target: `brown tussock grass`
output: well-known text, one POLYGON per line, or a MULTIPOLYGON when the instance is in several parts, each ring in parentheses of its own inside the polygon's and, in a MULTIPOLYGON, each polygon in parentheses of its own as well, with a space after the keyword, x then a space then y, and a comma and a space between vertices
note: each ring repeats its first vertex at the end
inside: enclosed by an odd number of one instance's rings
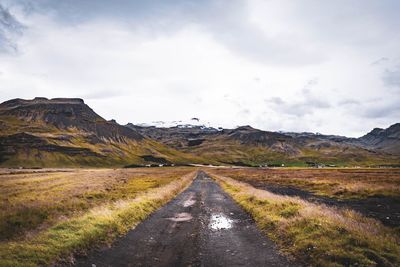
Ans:
POLYGON ((322 169, 299 168, 273 169, 266 169, 246 168, 244 169, 218 169, 214 171, 215 173, 253 184, 273 184, 287 186, 294 186, 304 190, 310 191, 319 195, 344 199, 363 198, 374 196, 381 196, 400 197, 400 169, 348 169, 344 168, 322 169))
POLYGON ((367 218, 356 212, 351 210, 334 208, 316 204, 294 197, 277 195, 267 191, 257 189, 248 184, 220 175, 212 175, 215 180, 248 212, 253 216, 259 227, 266 235, 276 242, 282 252, 306 265, 319 266, 400 266, 400 242, 393 230, 386 227, 376 220, 367 218))
POLYGON ((52 265, 58 261, 74 259, 70 256, 77 252, 82 253, 94 246, 98 246, 102 244, 109 244, 119 236, 124 234, 135 226, 153 212, 173 198, 177 194, 186 188, 195 177, 196 171, 191 170, 184 175, 175 179, 164 185, 150 189, 131 198, 124 199, 120 199, 97 206, 80 215, 74 216, 59 222, 33 236, 27 237, 21 240, 9 241, 0 243, 0 266, 47 266, 52 265))
POLYGON ((31 235, 71 216, 82 214, 93 207, 123 199, 131 199, 148 190, 162 186, 192 171, 188 168, 145 168, 141 169, 80 169, 58 172, 51 171, 47 173, 42 171, 33 173, 5 174, 0 175, 0 241, 10 240, 30 234, 31 235))

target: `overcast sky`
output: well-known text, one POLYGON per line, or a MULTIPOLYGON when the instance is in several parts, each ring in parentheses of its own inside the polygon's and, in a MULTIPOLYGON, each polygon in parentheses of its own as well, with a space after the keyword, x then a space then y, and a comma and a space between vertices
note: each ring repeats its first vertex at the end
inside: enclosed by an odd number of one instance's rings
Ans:
POLYGON ((105 119, 116 119, 120 124, 159 121, 185 120, 196 117, 215 126, 232 127, 248 124, 264 130, 307 131, 354 136, 361 136, 375 127, 385 128, 400 120, 400 1, 378 0, 295 1, 179 0, 142 1, 114 0, 0 0, 0 102, 14 98, 55 97, 80 97, 105 119))

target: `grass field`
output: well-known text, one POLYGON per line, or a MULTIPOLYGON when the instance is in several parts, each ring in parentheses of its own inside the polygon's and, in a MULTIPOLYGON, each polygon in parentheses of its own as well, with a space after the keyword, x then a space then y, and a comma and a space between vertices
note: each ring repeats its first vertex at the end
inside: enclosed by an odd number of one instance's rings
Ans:
POLYGON ((295 197, 277 195, 264 190, 257 189, 248 184, 217 174, 212 175, 220 184, 225 191, 248 212, 252 215, 261 230, 269 237, 276 242, 281 251, 307 266, 400 266, 400 239, 395 230, 384 226, 376 220, 367 218, 358 213, 351 210, 329 207, 308 202, 295 197))
MULTIPOLYGON (((150 214, 162 206, 191 183, 198 169, 193 167, 166 167, 160 168, 106 169, 40 169, 34 170, 0 169, 0 266, 48 266, 60 262, 69 263, 73 261, 73 255, 83 253, 93 247, 108 244, 131 229, 150 214)), ((373 197, 380 199, 400 199, 400 169, 322 169, 288 168, 265 169, 255 168, 204 168, 238 204, 253 216, 259 228, 276 243, 283 253, 308 266, 400 266, 400 230, 395 228, 384 226, 381 222, 350 209, 316 203, 297 197, 279 195, 263 189, 263 185, 273 185, 295 187, 322 197, 327 197, 341 201, 361 201, 373 197)), ((390 210, 392 214, 398 211, 390 210)))
POLYGON ((216 173, 255 185, 270 184, 286 186, 292 186, 315 193, 317 195, 343 199, 359 199, 376 196, 381 196, 400 197, 400 169, 348 169, 344 168, 338 169, 334 168, 330 169, 290 168, 276 168, 270 169, 252 168, 230 169, 216 169, 216 173))
POLYGON ((92 245, 111 241, 119 235, 123 234, 173 197, 193 179, 195 172, 193 168, 145 168, 143 169, 103 169, 19 171, 13 172, 2 170, 0 174, 0 266, 25 266, 48 265, 57 261, 68 258, 74 252, 83 251, 92 245))

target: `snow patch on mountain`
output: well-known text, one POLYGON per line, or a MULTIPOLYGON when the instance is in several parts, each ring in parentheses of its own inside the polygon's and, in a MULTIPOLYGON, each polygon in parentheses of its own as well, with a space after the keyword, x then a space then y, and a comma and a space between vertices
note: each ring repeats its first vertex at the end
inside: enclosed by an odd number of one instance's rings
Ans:
POLYGON ((173 127, 184 128, 197 128, 199 127, 203 129, 210 128, 215 128, 208 122, 204 122, 199 119, 200 118, 193 117, 193 118, 186 120, 165 121, 155 121, 148 123, 139 123, 135 124, 135 125, 143 127, 148 127, 167 128, 173 127))

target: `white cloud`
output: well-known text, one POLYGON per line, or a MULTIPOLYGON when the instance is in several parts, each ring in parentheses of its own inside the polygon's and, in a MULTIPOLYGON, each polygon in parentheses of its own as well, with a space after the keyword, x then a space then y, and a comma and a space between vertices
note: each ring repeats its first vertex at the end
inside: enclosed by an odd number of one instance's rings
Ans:
MULTIPOLYGON (((396 81, 395 71, 398 64, 400 39, 393 26, 397 20, 389 9, 386 19, 383 15, 385 4, 378 8, 373 2, 367 2, 356 17, 357 8, 343 8, 344 1, 326 6, 319 2, 305 0, 302 5, 292 1, 215 1, 199 2, 175 1, 168 4, 147 5, 138 10, 132 7, 140 2, 125 6, 133 12, 105 8, 101 5, 83 6, 75 19, 71 14, 61 17, 60 6, 42 0, 29 9, 9 4, 10 10, 27 27, 17 42, 19 49, 17 54, 0 54, 0 101, 16 98, 32 98, 36 96, 59 97, 81 97, 101 115, 108 119, 115 118, 119 123, 181 120, 196 117, 218 126, 231 127, 247 124, 267 130, 309 131, 356 136, 361 135, 375 127, 385 127, 399 119, 400 113, 395 104, 400 100, 399 92, 388 85, 388 81, 396 81)), ((77 1, 71 10, 81 7, 77 1)), ((386 1, 388 8, 393 4, 386 1)))

